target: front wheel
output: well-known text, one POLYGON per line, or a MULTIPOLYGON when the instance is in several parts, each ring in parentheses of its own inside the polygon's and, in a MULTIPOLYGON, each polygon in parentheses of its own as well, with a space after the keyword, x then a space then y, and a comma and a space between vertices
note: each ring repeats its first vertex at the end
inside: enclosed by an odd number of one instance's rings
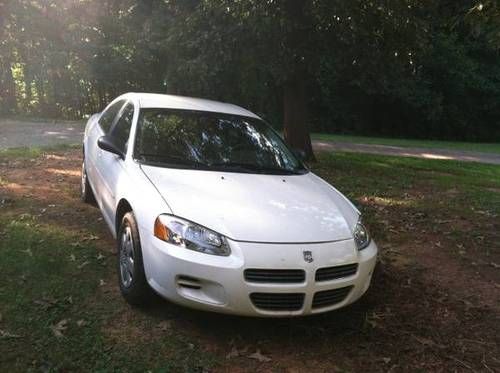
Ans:
POLYGON ((145 275, 142 256, 142 252, 137 224, 134 216, 132 212, 128 212, 123 217, 117 238, 118 254, 118 263, 119 283, 121 294, 129 304, 136 305, 145 305, 151 298, 152 292, 147 282, 145 275))

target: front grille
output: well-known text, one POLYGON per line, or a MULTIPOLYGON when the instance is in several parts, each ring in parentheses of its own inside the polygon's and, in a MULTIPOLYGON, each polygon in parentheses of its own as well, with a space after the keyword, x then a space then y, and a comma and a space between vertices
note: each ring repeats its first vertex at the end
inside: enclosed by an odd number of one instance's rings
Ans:
POLYGON ((312 306, 313 309, 318 308, 330 306, 342 302, 347 296, 352 288, 352 286, 318 292, 314 294, 312 306))
POLYGON ((301 283, 305 281, 305 274, 304 270, 294 269, 246 269, 244 272, 244 276, 245 280, 249 282, 268 283, 301 283))
POLYGON ((316 282, 327 281, 337 279, 354 275, 357 272, 358 264, 354 263, 356 264, 351 264, 332 267, 321 268, 316 271, 315 278, 316 282))
POLYGON ((304 299, 304 293, 250 293, 250 298, 255 307, 265 310, 276 311, 294 311, 299 310, 303 307, 304 299))

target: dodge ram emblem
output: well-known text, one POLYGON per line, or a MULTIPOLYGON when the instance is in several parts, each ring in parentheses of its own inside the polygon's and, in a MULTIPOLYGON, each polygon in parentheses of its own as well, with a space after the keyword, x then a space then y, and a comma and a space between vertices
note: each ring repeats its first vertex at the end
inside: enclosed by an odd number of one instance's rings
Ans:
POLYGON ((309 263, 313 262, 314 258, 313 260, 312 252, 310 251, 303 251, 303 257, 305 261, 309 263))

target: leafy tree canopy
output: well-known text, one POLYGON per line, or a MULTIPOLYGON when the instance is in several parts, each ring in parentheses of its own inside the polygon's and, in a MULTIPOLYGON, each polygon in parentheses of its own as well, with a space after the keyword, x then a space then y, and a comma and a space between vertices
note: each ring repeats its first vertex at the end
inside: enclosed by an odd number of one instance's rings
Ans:
POLYGON ((312 154, 308 132, 312 129, 330 132, 492 141, 500 141, 500 6, 493 0, 177 0, 0 0, 0 113, 76 118, 99 111, 116 95, 129 91, 145 91, 197 96, 227 101, 250 108, 283 130, 289 143, 312 154))

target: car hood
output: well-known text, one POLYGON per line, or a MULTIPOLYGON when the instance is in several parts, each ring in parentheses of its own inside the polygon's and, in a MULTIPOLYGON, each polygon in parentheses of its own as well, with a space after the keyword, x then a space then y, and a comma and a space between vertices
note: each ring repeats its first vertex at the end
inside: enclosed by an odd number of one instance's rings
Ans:
POLYGON ((358 212, 352 204, 334 188, 312 173, 301 175, 269 175, 165 168, 143 165, 142 169, 168 204, 174 215, 194 222, 220 233, 233 240, 243 241, 277 243, 309 243, 342 240, 352 238, 352 230, 358 218, 358 212))

